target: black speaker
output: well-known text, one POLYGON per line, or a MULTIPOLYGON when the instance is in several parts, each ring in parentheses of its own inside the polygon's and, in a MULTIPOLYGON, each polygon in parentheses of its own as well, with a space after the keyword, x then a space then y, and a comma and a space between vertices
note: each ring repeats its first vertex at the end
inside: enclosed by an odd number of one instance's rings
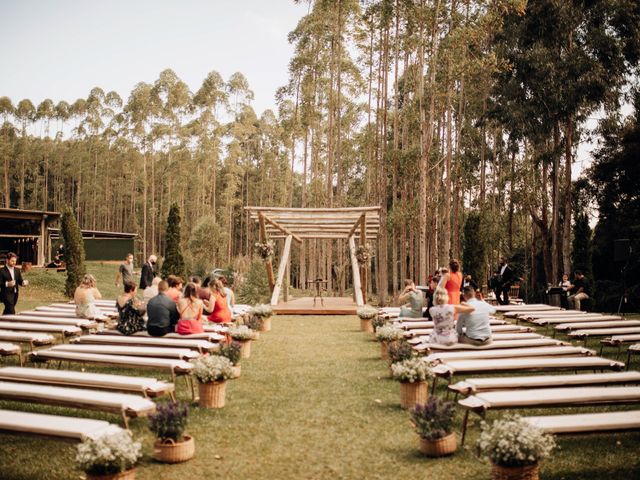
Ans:
POLYGON ((629 259, 630 253, 630 239, 618 239, 614 241, 614 262, 625 262, 629 259))

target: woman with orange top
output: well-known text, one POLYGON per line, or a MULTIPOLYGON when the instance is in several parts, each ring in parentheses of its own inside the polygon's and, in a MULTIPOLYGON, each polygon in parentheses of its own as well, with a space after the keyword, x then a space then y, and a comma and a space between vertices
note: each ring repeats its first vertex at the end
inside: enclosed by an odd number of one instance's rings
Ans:
POLYGON ((460 266, 458 260, 452 259, 449 264, 449 271, 442 276, 438 285, 446 289, 449 297, 449 304, 454 305, 460 304, 461 298, 461 287, 463 279, 462 274, 460 271, 460 266))
POLYGON ((178 334, 185 335, 197 333, 204 333, 202 322, 203 302, 197 296, 197 289, 196 285, 192 283, 188 283, 185 288, 184 297, 179 299, 177 307, 180 318, 176 326, 176 331, 178 334))
POLYGON ((220 281, 216 279, 211 283, 209 285, 212 293, 211 298, 210 305, 212 309, 211 314, 207 317, 211 322, 218 323, 230 323, 232 319, 231 312, 229 308, 224 287, 220 281))

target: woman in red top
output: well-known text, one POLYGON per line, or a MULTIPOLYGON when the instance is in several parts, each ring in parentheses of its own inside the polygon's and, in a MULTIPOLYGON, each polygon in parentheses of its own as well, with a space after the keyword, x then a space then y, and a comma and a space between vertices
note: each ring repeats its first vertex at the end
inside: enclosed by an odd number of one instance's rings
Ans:
POLYGON ((197 289, 196 285, 192 283, 188 283, 185 288, 184 295, 178 302, 178 311, 180 318, 176 326, 176 332, 182 335, 198 333, 204 333, 202 321, 203 302, 197 298, 197 289))
POLYGON ((232 318, 231 312, 229 308, 224 288, 220 280, 215 280, 209 284, 212 293, 211 302, 212 311, 208 318, 211 322, 218 323, 230 323, 232 318))
POLYGON ((461 287, 463 278, 460 269, 459 261, 452 259, 449 264, 449 272, 445 273, 438 284, 446 289, 449 297, 449 304, 456 305, 460 304, 461 287))

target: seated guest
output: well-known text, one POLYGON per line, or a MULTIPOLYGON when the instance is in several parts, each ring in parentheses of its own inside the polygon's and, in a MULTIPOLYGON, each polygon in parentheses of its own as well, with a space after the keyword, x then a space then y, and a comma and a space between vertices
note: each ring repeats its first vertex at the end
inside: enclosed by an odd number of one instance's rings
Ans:
POLYGON ((184 295, 178 302, 178 311, 180 318, 176 327, 176 332, 182 335, 185 335, 204 332, 202 322, 203 302, 197 296, 197 289, 196 285, 192 283, 188 283, 185 288, 184 295))
POLYGON ((124 293, 117 298, 116 305, 119 315, 116 329, 124 335, 131 335, 137 332, 145 330, 144 314, 146 309, 143 303, 136 296, 137 287, 135 283, 131 281, 124 281, 124 293))
POLYGON ((492 342, 489 316, 496 312, 495 308, 484 301, 477 299, 475 290, 472 286, 468 286, 463 289, 463 295, 465 304, 475 309, 472 313, 463 313, 459 315, 456 325, 456 329, 459 342, 472 345, 486 345, 492 342))
POLYGON ((189 277, 189 282, 194 284, 196 287, 196 289, 199 289, 201 286, 202 281, 201 277, 200 277, 196 275, 193 275, 189 277))
POLYGON ((212 295, 210 303, 210 310, 211 312, 208 318, 211 322, 218 323, 230 323, 232 318, 231 310, 229 308, 223 286, 220 280, 215 280, 209 284, 211 289, 212 295))
POLYGON ((567 274, 563 274, 562 279, 559 283, 558 286, 563 289, 564 292, 568 292, 569 288, 571 287, 571 283, 569 279, 569 275, 567 274))
POLYGON ((211 286, 215 278, 211 276, 207 276, 202 282, 202 286, 197 289, 197 295, 199 299, 203 301, 204 305, 204 310, 207 314, 211 313, 211 306, 210 302, 212 294, 211 286))
POLYGON ((150 299, 147 305, 147 316, 148 314, 147 329, 149 335, 156 337, 160 337, 175 331, 175 326, 179 320, 179 316, 175 302, 165 294, 169 287, 166 281, 160 281, 158 284, 158 295, 150 299))
POLYGON ((426 303, 426 307, 424 310, 423 316, 431 320, 431 315, 429 310, 432 305, 433 307, 433 298, 435 290, 437 287, 437 283, 433 277, 431 277, 428 283, 428 289, 425 296, 426 303))
POLYGON ((226 295, 227 301, 230 311, 233 311, 233 308, 235 304, 235 295, 233 291, 228 285, 228 281, 225 276, 221 276, 219 279, 223 286, 224 291, 226 295))
POLYGON ((81 283, 76 289, 74 293, 74 300, 76 307, 76 316, 80 318, 93 319, 105 315, 97 308, 95 301, 103 297, 97 288, 96 279, 91 274, 85 274, 81 283))
POLYGON ((470 274, 467 274, 464 278, 462 284, 462 289, 463 289, 468 286, 471 286, 477 293, 478 289, 478 286, 476 282, 475 282, 470 274))
POLYGON ((170 298, 177 304, 181 296, 182 296, 183 280, 179 277, 173 275, 169 275, 166 280, 168 284, 169 288, 165 294, 170 298))
POLYGON ((153 297, 158 296, 158 285, 162 279, 159 277, 154 277, 150 285, 144 289, 143 294, 143 300, 146 305, 153 297))
POLYGON ((409 302, 401 307, 399 316, 407 318, 421 318, 423 313, 423 305, 424 301, 422 292, 416 288, 415 283, 410 279, 406 279, 404 282, 405 287, 403 291, 400 295, 399 300, 402 303, 409 302))
POLYGON ((570 294, 567 300, 570 308, 577 310, 581 310, 581 301, 590 298, 589 293, 588 284, 583 273, 580 271, 575 271, 575 279, 573 283, 569 288, 569 292, 570 294))
POLYGON ((441 287, 437 287, 434 293, 434 306, 430 308, 430 313, 434 323, 434 327, 429 340, 430 343, 436 343, 444 345, 451 345, 457 343, 458 339, 457 333, 455 327, 455 315, 459 313, 472 313, 475 308, 465 305, 455 305, 449 304, 449 295, 446 289, 441 287))

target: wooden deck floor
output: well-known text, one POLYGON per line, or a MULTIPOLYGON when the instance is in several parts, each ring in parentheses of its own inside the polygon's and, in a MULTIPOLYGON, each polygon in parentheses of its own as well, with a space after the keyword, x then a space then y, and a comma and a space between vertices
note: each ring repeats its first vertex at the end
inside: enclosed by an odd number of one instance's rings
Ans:
POLYGON ((358 307, 351 297, 322 297, 323 303, 318 298, 314 307, 314 297, 300 297, 289 301, 285 303, 281 301, 274 309, 277 314, 286 315, 355 315, 358 307))

